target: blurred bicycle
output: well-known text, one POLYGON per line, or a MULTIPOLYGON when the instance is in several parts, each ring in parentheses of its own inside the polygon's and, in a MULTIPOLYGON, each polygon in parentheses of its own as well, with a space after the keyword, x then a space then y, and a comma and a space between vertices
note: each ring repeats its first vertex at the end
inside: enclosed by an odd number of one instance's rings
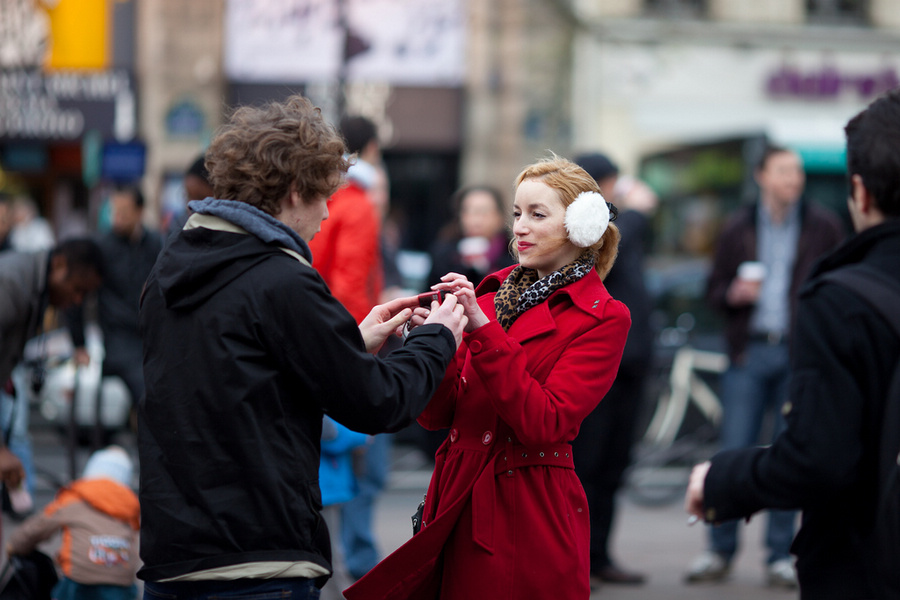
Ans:
POLYGON ((708 458, 713 452, 722 413, 722 406, 716 391, 719 376, 728 368, 728 358, 724 352, 697 349, 687 341, 686 336, 693 323, 681 323, 682 337, 672 356, 670 367, 661 369, 653 390, 655 401, 651 407, 651 416, 635 446, 633 462, 626 474, 626 494, 635 503, 652 506, 670 503, 683 497, 692 466, 708 458))

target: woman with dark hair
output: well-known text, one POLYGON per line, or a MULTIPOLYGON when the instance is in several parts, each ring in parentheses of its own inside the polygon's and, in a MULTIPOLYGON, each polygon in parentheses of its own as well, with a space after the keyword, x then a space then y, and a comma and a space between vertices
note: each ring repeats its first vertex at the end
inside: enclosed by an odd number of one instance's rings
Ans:
POLYGON ((451 201, 455 214, 454 221, 447 226, 431 250, 432 266, 427 285, 437 283, 442 276, 449 272, 461 273, 476 286, 488 274, 515 263, 509 248, 510 236, 505 222, 506 208, 500 192, 492 187, 484 185, 462 187, 453 196, 451 201))
MULTIPOLYGON (((630 324, 628 309, 609 295, 602 282, 615 260, 619 240, 614 207, 605 202, 594 179, 574 163, 556 156, 525 168, 517 177, 513 229, 519 264, 487 276, 477 288, 460 273, 448 273, 432 288, 456 294, 468 318, 465 337, 438 390, 418 421, 428 429, 450 427, 449 435, 437 453, 435 468, 423 508, 420 532, 344 593, 350 600, 512 598, 519 600, 558 598, 585 600, 589 597, 589 518, 585 494, 574 470, 571 444, 580 424, 613 384, 630 324)), ((413 316, 413 325, 422 321, 424 313, 413 316)))

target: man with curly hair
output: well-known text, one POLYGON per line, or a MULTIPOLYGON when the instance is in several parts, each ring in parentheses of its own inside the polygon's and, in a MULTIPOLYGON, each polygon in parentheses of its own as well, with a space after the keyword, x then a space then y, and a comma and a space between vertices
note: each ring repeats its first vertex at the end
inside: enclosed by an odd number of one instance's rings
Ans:
POLYGON ((344 141, 307 99, 295 95, 284 102, 238 109, 218 132, 205 158, 216 197, 190 203, 191 217, 161 255, 146 284, 140 305, 146 393, 139 406, 139 427, 142 577, 147 598, 206 598, 223 592, 314 599, 331 573, 329 534, 324 522, 318 478, 323 414, 363 434, 398 430, 416 418, 437 388, 460 340, 466 320, 454 297, 433 305, 425 325, 409 335, 403 347, 382 359, 375 355, 386 339, 411 317, 416 298, 403 298, 375 307, 360 324, 332 295, 312 264, 308 243, 328 215, 328 201, 347 168, 344 141))

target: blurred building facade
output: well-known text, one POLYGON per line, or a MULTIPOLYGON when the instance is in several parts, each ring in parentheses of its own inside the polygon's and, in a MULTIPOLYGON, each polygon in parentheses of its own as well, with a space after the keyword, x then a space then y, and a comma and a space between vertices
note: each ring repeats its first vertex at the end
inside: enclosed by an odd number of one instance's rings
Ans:
POLYGON ((681 314, 698 330, 717 331, 703 304, 703 286, 714 242, 723 220, 741 203, 756 199, 757 190, 752 170, 764 144, 775 143, 795 149, 804 160, 807 173, 806 197, 834 209, 848 225, 843 124, 882 92, 900 86, 900 0, 576 0, 567 4, 577 25, 573 43, 572 146, 577 149, 603 148, 627 172, 641 176, 660 196, 648 266, 649 284, 663 315, 660 327, 672 326, 681 314))
MULTIPOLYGON (((493 183, 511 196, 511 181, 522 166, 552 151, 564 156, 601 147, 628 172, 645 176, 667 202, 705 194, 733 203, 749 191, 745 155, 765 139, 795 146, 831 187, 842 168, 842 123, 883 90, 900 84, 900 0, 393 0, 190 0, 3 0, 0 17, 0 188, 31 191, 56 226, 80 213, 86 227, 94 227, 106 187, 118 179, 139 178, 151 206, 146 216, 152 225, 183 209, 181 174, 194 157, 203 150, 230 107, 305 93, 334 120, 342 109, 367 115, 379 124, 395 204, 406 227, 408 247, 423 250, 450 214, 446 201, 460 184, 493 183)), ((692 202, 668 226, 669 231, 700 221, 695 238, 678 244, 703 246, 704 203, 692 202)))

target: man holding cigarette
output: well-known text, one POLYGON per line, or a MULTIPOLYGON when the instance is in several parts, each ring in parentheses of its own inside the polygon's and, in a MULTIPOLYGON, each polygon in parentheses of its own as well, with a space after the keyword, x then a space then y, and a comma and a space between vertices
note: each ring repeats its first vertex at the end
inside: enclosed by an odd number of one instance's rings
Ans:
MULTIPOLYGON (((725 450, 757 445, 766 411, 774 411, 774 437, 785 427, 781 409, 787 394, 789 367, 789 335, 794 316, 797 293, 816 259, 835 248, 843 238, 843 226, 834 214, 812 203, 801 200, 805 179, 802 162, 796 153, 784 147, 769 146, 764 151, 754 173, 760 189, 759 202, 740 208, 725 225, 719 239, 707 288, 707 302, 724 316, 726 342, 731 365, 722 380, 723 418, 720 431, 720 447, 725 450)), ((796 587, 796 574, 789 552, 794 533, 795 512, 791 511, 770 511, 766 534, 768 553, 766 571, 768 585, 783 587, 796 587)), ((688 583, 723 580, 729 576, 731 562, 738 549, 738 521, 730 521, 709 528, 709 549, 693 562, 686 577, 688 583)))

